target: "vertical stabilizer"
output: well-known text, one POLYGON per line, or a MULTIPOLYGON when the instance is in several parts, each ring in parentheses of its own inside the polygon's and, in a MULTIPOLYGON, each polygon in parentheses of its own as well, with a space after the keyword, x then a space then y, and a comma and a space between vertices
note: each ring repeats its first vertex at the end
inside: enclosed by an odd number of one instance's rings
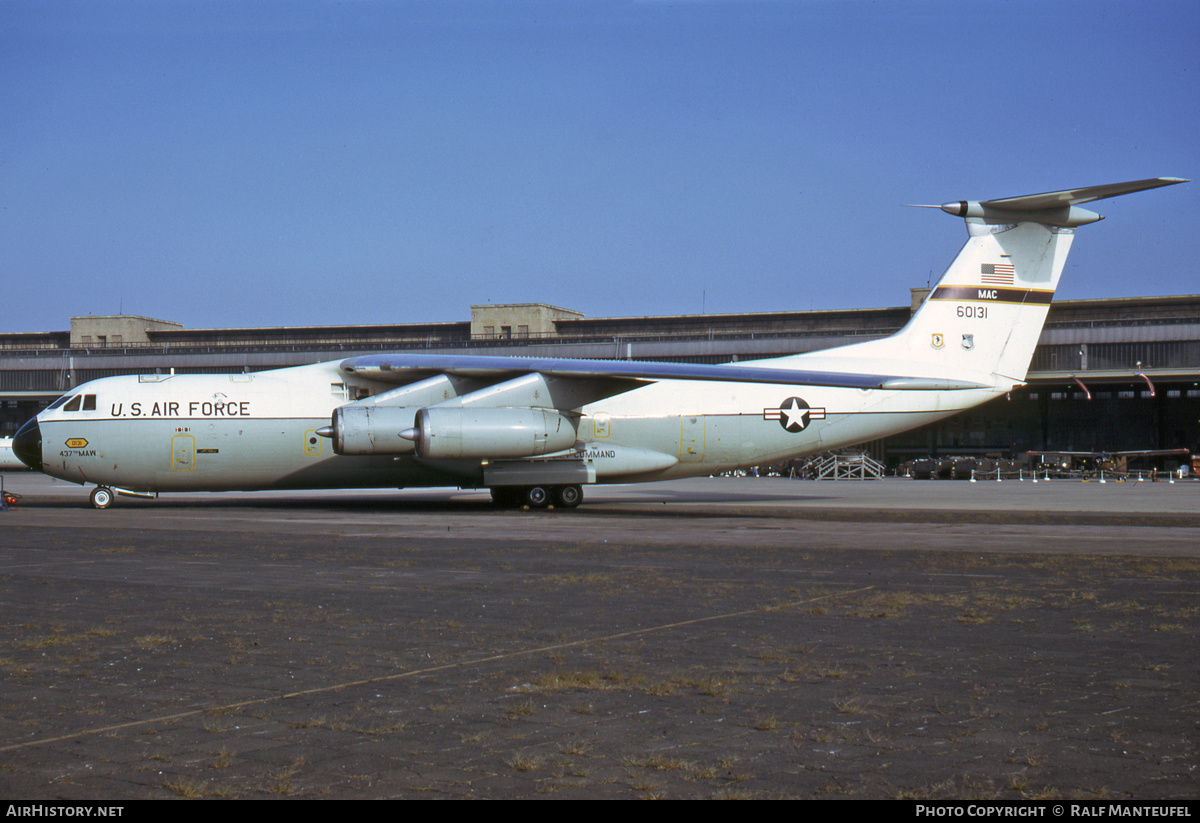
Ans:
POLYGON ((933 207, 964 218, 970 238, 905 328, 888 338, 787 358, 798 367, 834 370, 860 370, 864 361, 876 372, 917 377, 940 377, 991 384, 1001 391, 1024 380, 1077 228, 1103 218, 1077 204, 1186 181, 1176 178, 1152 179, 986 201, 962 201, 933 207))
POLYGON ((930 365, 955 373, 992 374, 1006 381, 1023 382, 1073 240, 1075 230, 1025 222, 1014 225, 967 224, 971 237, 907 326, 893 340, 897 355, 910 363, 930 365))

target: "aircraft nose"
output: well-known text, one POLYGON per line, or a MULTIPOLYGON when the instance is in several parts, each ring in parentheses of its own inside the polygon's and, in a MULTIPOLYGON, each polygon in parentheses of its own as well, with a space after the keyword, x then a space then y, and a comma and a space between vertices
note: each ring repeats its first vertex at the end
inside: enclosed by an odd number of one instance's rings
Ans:
POLYGON ((36 417, 29 420, 17 431, 13 441, 13 452, 15 456, 32 469, 40 471, 42 467, 42 440, 39 426, 36 417))

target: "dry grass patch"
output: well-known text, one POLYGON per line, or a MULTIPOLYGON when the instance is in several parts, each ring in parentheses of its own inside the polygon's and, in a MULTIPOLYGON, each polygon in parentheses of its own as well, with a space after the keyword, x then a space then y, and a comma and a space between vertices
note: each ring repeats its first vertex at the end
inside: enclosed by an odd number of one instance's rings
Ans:
POLYGON ((139 648, 148 649, 163 645, 175 644, 175 640, 172 636, 163 634, 148 634, 134 639, 133 644, 139 648))
POLYGON ((834 706, 840 713, 854 715, 863 713, 867 707, 867 703, 863 700, 859 698, 851 698, 847 699, 834 701, 834 706))
POLYGON ((715 677, 684 678, 679 682, 683 685, 695 688, 701 695, 713 697, 726 698, 734 691, 732 682, 727 680, 715 677))
POLYGON ((840 679, 847 676, 847 672, 843 669, 833 666, 818 666, 815 673, 821 678, 840 679))
POLYGON ((530 699, 525 702, 509 708, 505 713, 506 717, 510 720, 533 715, 538 709, 530 699))
POLYGON ((322 716, 308 720, 299 720, 291 722, 292 727, 298 729, 320 728, 335 731, 342 731, 365 735, 375 735, 393 733, 403 731, 407 725, 405 721, 396 721, 389 723, 372 726, 366 726, 343 720, 330 720, 322 716))
POLYGON ((955 622, 970 624, 985 624, 992 621, 992 617, 976 612, 968 612, 955 617, 955 622))
POLYGON ((909 592, 872 592, 853 603, 847 604, 847 609, 845 613, 849 616, 879 619, 891 619, 903 616, 908 608, 920 602, 919 596, 909 592))
POLYGON ((517 691, 543 693, 570 690, 604 690, 624 688, 641 688, 645 682, 643 677, 615 671, 598 671, 594 670, 578 671, 551 671, 534 679, 529 682, 516 688, 517 691))
POLYGON ((163 787, 180 797, 191 799, 199 798, 204 796, 208 785, 204 782, 185 777, 181 777, 164 782, 163 787))
POLYGON ((542 764, 541 758, 525 753, 517 753, 507 760, 506 762, 514 771, 525 772, 537 770, 542 764))
POLYGON ((653 754, 640 757, 628 756, 622 758, 621 763, 628 767, 642 768, 660 771, 682 771, 691 772, 697 770, 696 763, 662 754, 653 754))

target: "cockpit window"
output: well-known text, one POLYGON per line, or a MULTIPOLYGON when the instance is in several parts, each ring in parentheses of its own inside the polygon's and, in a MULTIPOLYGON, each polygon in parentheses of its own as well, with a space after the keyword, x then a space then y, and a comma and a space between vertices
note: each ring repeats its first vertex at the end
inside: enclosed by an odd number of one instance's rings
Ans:
MULTIPOLYGON (((94 411, 96 408, 96 395, 92 394, 78 395, 70 397, 63 408, 63 411, 70 412, 81 411, 94 411)), ((57 402, 48 408, 55 408, 58 404, 57 402)))
POLYGON ((63 395, 48 406, 46 410, 52 410, 61 406, 69 400, 76 396, 68 395, 63 395))

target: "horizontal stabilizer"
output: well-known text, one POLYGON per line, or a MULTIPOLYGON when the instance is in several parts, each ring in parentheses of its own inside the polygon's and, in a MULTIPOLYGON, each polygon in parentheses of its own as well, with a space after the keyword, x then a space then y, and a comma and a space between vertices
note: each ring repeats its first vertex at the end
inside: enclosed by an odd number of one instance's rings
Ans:
POLYGON ((994 224, 1030 222, 1051 226, 1071 228, 1102 220, 1102 216, 1091 211, 1079 208, 1080 204, 1145 190, 1181 183, 1189 181, 1179 178, 1162 177, 1141 180, 980 201, 961 201, 946 203, 939 206, 920 206, 927 208, 939 208, 949 214, 963 218, 971 222, 994 224))
POLYGON ((1057 209, 1164 186, 1172 185, 1189 181, 1179 178, 1161 177, 1142 180, 1072 189, 1029 195, 981 201, 981 205, 991 208, 1018 211, 1035 211, 1057 209))

